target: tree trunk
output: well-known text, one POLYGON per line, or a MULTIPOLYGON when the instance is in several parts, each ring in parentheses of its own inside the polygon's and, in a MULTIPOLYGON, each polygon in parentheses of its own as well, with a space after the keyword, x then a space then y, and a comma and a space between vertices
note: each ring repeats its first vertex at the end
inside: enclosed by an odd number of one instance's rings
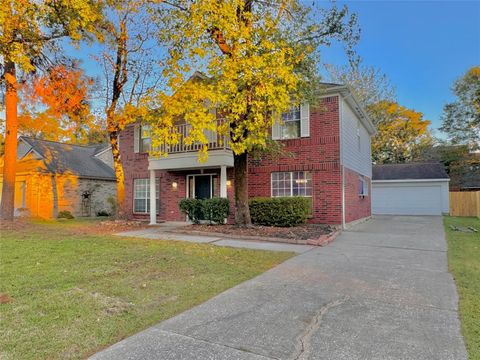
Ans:
POLYGON ((5 106, 6 124, 5 137, 3 175, 3 183, 0 219, 12 221, 14 216, 14 207, 15 185, 16 169, 17 147, 17 130, 18 126, 17 111, 17 89, 16 72, 15 63, 6 60, 4 68, 4 76, 6 83, 5 106))
POLYGON ((116 177, 117 183, 117 193, 116 214, 117 218, 123 219, 126 218, 125 203, 124 173, 123 169, 118 141, 118 131, 109 131, 109 135, 113 158, 114 164, 114 169, 116 177))
POLYGON ((251 226, 251 220, 248 202, 248 188, 247 167, 247 163, 248 157, 247 152, 239 155, 234 154, 234 182, 235 204, 236 211, 235 214, 235 221, 236 225, 245 226, 251 226))
POLYGON ((116 38, 116 43, 117 47, 116 54, 116 60, 112 88, 112 95, 111 102, 106 112, 107 127, 114 163, 114 167, 117 183, 116 217, 120 219, 126 218, 125 203, 124 174, 118 143, 119 129, 118 123, 116 117, 117 104, 122 92, 124 86, 127 81, 127 63, 128 59, 127 42, 127 34, 126 21, 122 20, 119 25, 120 27, 120 33, 116 38))

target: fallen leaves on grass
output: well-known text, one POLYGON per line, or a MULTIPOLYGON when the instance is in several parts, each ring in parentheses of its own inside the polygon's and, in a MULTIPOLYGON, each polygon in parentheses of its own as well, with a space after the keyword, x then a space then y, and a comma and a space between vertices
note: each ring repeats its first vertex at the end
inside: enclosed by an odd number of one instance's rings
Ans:
POLYGON ((13 299, 10 295, 9 295, 5 293, 0 293, 0 304, 4 304, 9 303, 14 300, 13 299))

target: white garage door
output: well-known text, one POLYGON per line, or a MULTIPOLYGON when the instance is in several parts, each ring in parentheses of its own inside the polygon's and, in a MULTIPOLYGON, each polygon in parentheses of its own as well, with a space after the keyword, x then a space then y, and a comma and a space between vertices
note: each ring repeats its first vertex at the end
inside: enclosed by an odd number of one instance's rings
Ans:
POLYGON ((442 190, 443 192, 441 183, 421 183, 417 182, 385 183, 374 183, 372 185, 372 214, 378 214, 401 215, 442 215, 442 190))

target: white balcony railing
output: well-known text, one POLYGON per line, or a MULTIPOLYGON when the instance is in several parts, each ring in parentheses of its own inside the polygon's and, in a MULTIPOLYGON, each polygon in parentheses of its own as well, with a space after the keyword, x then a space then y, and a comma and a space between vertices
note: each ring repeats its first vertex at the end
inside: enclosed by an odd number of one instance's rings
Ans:
MULTIPOLYGON (((199 151, 203 145, 197 142, 191 144, 187 144, 184 139, 188 136, 191 126, 192 125, 186 124, 175 125, 175 133, 179 134, 179 139, 178 143, 174 144, 168 144, 164 143, 159 146, 158 150, 163 153, 173 154, 177 153, 194 152, 199 151)), ((208 150, 217 150, 221 149, 225 150, 229 149, 229 136, 219 134, 215 131, 209 130, 205 130, 205 135, 207 139, 208 150)), ((217 120, 217 128, 223 124, 224 124, 225 120, 221 119, 217 120)))

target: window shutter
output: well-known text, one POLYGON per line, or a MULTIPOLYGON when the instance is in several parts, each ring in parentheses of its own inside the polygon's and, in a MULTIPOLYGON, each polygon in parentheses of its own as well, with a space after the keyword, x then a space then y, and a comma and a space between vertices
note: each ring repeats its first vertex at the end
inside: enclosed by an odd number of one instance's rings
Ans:
POLYGON ((136 124, 134 126, 134 153, 139 153, 140 143, 140 125, 136 124))
POLYGON ((301 137, 309 137, 310 135, 310 111, 309 103, 303 103, 302 102, 300 111, 301 113, 301 125, 300 127, 301 137))
POLYGON ((275 140, 281 139, 281 129, 280 118, 279 114, 274 114, 274 119, 275 121, 273 125, 272 126, 272 139, 275 140))

